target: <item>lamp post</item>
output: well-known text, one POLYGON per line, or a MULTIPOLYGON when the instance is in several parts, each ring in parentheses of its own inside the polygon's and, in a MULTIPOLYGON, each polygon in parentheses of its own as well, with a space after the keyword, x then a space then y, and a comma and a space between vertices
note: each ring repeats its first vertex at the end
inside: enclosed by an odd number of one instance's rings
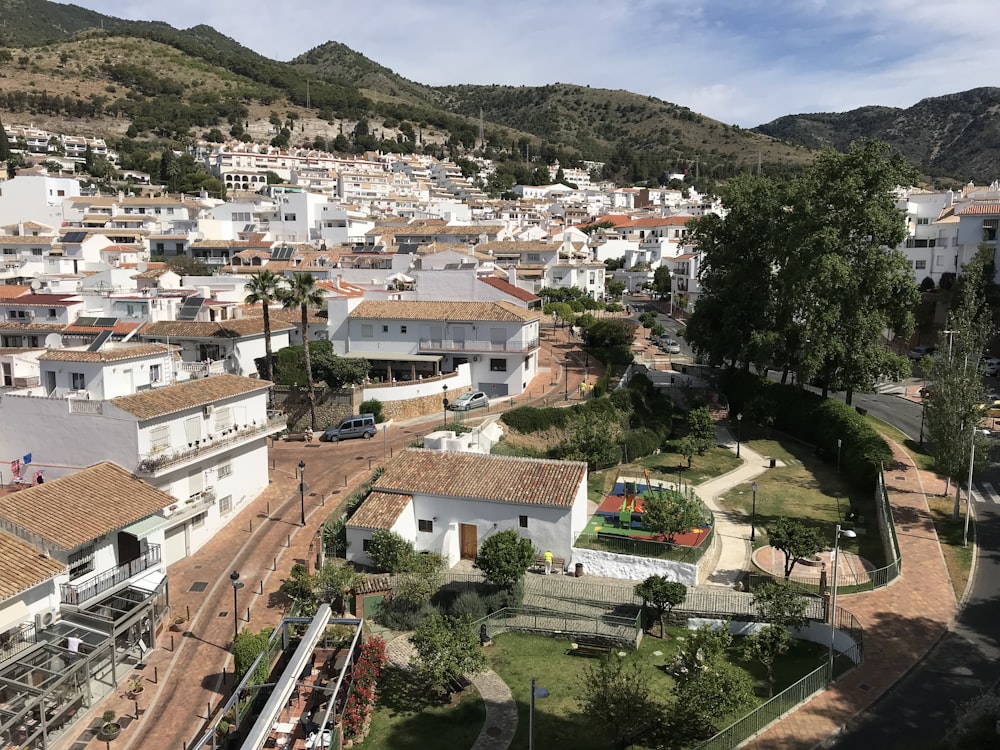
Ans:
POLYGON ((843 529, 837 523, 835 537, 835 544, 833 554, 833 577, 830 620, 830 641, 828 655, 828 663, 829 681, 833 682, 834 670, 834 644, 836 632, 836 608, 838 585, 839 541, 842 536, 846 538, 856 538, 856 532, 850 529, 843 529))
POLYGON ((757 481, 751 484, 752 494, 752 524, 750 540, 753 544, 755 540, 755 527, 756 505, 756 498, 758 487, 757 481))
POLYGON ((977 433, 978 423, 974 422, 972 431, 970 455, 969 468, 966 498, 966 513, 964 523, 963 546, 967 546, 970 520, 972 496, 971 494, 974 468, 975 446, 975 437, 977 433))
POLYGON ((387 427, 383 424, 382 428, 383 438, 383 462, 385 463, 387 456, 387 427))
POLYGON ((567 356, 564 360, 564 376, 565 383, 564 400, 569 400, 568 393, 569 364, 569 359, 567 356))
POLYGON ((737 437, 737 448, 736 457, 740 459, 741 429, 741 424, 743 416, 742 413, 738 413, 736 419, 737 417, 737 426, 738 430, 737 437))
POLYGON ((442 388, 443 390, 444 396, 442 400, 443 408, 443 423, 446 428, 447 425, 447 410, 449 403, 447 396, 448 387, 447 384, 443 384, 442 388))
POLYGON ((245 585, 239 581, 240 575, 235 569, 230 576, 230 579, 233 587, 234 603, 233 609, 234 621, 234 641, 238 637, 239 629, 239 620, 237 591, 245 585))
POLYGON ((299 475, 300 512, 300 525, 305 526, 306 522, 304 502, 304 495, 306 487, 305 482, 305 463, 303 459, 298 463, 299 475))
POLYGON ((545 687, 536 687, 536 678, 531 677, 531 691, 529 709, 529 731, 528 746, 529 750, 534 750, 534 720, 535 698, 548 698, 549 692, 545 687))
POLYGON ((948 357, 949 361, 951 360, 952 352, 953 334, 956 332, 953 330, 943 330, 942 333, 948 336, 948 357))
POLYGON ((842 439, 838 438, 837 441, 837 470, 838 474, 840 473, 841 457, 842 439))

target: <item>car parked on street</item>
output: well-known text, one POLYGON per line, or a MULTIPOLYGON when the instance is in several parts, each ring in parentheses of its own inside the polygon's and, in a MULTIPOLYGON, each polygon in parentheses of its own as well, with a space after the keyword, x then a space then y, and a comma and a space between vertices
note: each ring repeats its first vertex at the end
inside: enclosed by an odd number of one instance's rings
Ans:
POLYGON ((344 419, 338 424, 327 427, 320 437, 321 442, 338 442, 345 439, 359 438, 370 439, 377 433, 374 416, 372 413, 354 415, 344 419))
POLYGON ((659 338, 658 345, 665 353, 672 354, 680 354, 681 350, 679 342, 667 336, 659 338))
POLYGON ((934 356, 937 347, 928 345, 919 345, 910 350, 909 357, 911 360, 918 361, 922 359, 926 356, 934 356))
POLYGON ((489 399, 485 392, 479 391, 471 391, 462 394, 451 403, 448 408, 454 411, 465 411, 478 408, 486 408, 489 404, 489 399))

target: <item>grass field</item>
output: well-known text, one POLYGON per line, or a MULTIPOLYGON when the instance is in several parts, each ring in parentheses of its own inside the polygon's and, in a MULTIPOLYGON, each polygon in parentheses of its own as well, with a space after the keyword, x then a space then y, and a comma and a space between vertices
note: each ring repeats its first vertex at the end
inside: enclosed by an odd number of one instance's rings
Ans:
MULTIPOLYGON (((642 478, 647 470, 651 480, 661 480, 684 485, 696 485, 737 468, 741 463, 729 449, 714 446, 701 456, 694 456, 689 469, 686 458, 675 452, 663 452, 620 465, 604 471, 590 472, 588 479, 588 499, 599 504, 613 487, 618 476, 642 478)), ((678 441, 669 441, 668 445, 672 446, 678 441)))

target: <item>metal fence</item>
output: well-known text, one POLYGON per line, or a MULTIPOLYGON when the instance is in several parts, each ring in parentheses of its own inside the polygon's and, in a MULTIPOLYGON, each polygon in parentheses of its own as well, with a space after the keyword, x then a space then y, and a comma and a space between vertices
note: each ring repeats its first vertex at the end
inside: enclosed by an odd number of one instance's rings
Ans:
POLYGON ((711 546, 715 529, 713 524, 707 532, 704 540, 696 547, 675 544, 608 533, 604 534, 582 533, 577 537, 574 546, 582 548, 601 550, 626 555, 678 561, 694 564, 700 560, 711 546))
POLYGON ((485 626, 487 635, 491 638, 500 633, 509 631, 535 633, 564 637, 583 636, 609 641, 635 649, 641 638, 641 618, 638 614, 633 617, 621 617, 609 615, 598 617, 588 617, 537 608, 504 608, 472 624, 478 630, 485 626))

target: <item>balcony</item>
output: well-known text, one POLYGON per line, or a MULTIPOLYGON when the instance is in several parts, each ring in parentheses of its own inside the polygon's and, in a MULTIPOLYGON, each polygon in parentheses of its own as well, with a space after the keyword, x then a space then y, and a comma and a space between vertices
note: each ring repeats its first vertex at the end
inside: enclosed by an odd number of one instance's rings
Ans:
POLYGON ((513 341, 495 342, 479 340, 422 339, 419 342, 419 351, 445 352, 462 351, 473 353, 517 353, 531 351, 539 347, 538 338, 525 342, 513 341))
POLYGON ((214 360, 210 361, 188 362, 181 362, 180 367, 181 371, 189 373, 195 377, 207 377, 211 375, 225 374, 225 362, 222 360, 214 360))
POLYGON ((252 424, 234 427, 221 433, 196 442, 194 446, 182 450, 174 451, 169 450, 148 455, 141 457, 135 473, 141 476, 156 476, 179 464, 203 457, 205 455, 232 444, 245 442, 249 439, 282 431, 287 427, 287 417, 283 413, 271 412, 263 424, 252 424))
POLYGON ((78 606, 84 602, 127 581, 134 576, 161 563, 161 549, 159 545, 150 544, 146 552, 133 560, 101 573, 81 583, 68 583, 60 584, 60 602, 78 606))

